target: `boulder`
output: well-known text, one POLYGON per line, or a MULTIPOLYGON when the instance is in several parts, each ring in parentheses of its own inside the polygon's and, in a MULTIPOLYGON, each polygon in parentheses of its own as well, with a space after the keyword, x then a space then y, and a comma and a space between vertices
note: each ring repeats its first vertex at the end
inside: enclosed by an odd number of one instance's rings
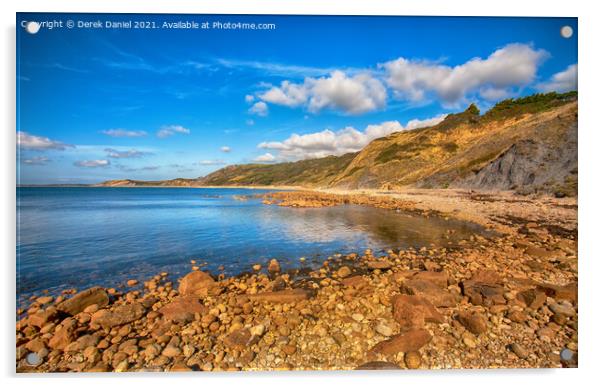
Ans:
POLYGON ((39 311, 30 315, 27 319, 29 325, 34 327, 41 328, 48 323, 56 319, 58 314, 56 308, 52 307, 48 307, 47 309, 39 311))
POLYGON ((302 301, 310 298, 310 292, 302 289, 291 289, 287 290, 266 292, 250 295, 248 297, 249 300, 254 301, 258 301, 274 303, 289 303, 302 301))
POLYGON ((485 271, 478 271, 472 278, 461 283, 463 294, 469 298, 470 302, 476 305, 482 305, 505 304, 506 300, 504 297, 504 289, 501 278, 499 276, 495 271, 483 270, 485 271))
POLYGON ((358 289, 364 288, 365 287, 369 284, 367 280, 361 276, 359 275, 355 275, 357 276, 348 277, 340 281, 346 287, 350 287, 358 289))
POLYGON ((401 352, 405 353, 418 350, 432 340, 432 335, 427 330, 421 329, 414 329, 402 334, 396 335, 389 339, 376 344, 370 351, 371 354, 393 355, 401 352))
POLYGON ((457 315, 458 321, 469 331, 474 334, 479 334, 483 333, 487 331, 487 320, 484 315, 477 312, 465 311, 459 311, 457 315))
POLYGON ((443 315, 438 312, 431 302, 430 302, 424 297, 416 295, 396 295, 391 300, 393 307, 393 318, 399 323, 402 328, 420 328, 424 326, 425 322, 442 323, 444 320, 443 315))
POLYGON ((133 304, 129 304, 116 307, 111 311, 104 309, 98 311, 92 315, 91 324, 96 324, 106 329, 132 322, 141 318, 145 315, 146 311, 145 307, 142 304, 137 303, 133 304))
POLYGON ((392 268, 392 264, 388 261, 384 260, 380 260, 376 261, 369 261, 367 264, 367 268, 371 270, 377 270, 375 269, 383 270, 387 270, 391 268, 392 268))
POLYGON ((440 307, 452 307, 456 305, 458 300, 455 295, 447 291, 430 281, 417 279, 410 279, 404 281, 401 286, 401 291, 406 294, 413 295, 420 295, 426 299, 435 306, 440 307))
POLYGON ((537 283, 537 289, 544 292, 548 296, 553 298, 557 300, 566 300, 576 304, 578 296, 578 289, 577 282, 573 282, 563 286, 561 285, 557 285, 546 283, 537 283))
POLYGON ((207 309, 200 301, 198 297, 194 296, 180 296, 177 297, 169 303, 161 307, 158 311, 167 320, 175 322, 184 323, 192 321, 195 319, 195 313, 205 314, 207 309))
POLYGON ((527 289, 529 290, 522 291, 517 294, 516 299, 522 302, 531 309, 536 310, 543 306, 545 303, 547 298, 544 292, 534 289, 527 289))
POLYGON ((426 271, 420 271, 413 275, 411 279, 425 280, 431 282, 436 285, 443 289, 446 289, 448 285, 448 275, 446 272, 426 271))
POLYGON ((109 304, 109 298, 107 293, 102 287, 93 287, 83 291, 64 301, 57 306, 57 309, 62 312, 66 313, 70 315, 75 315, 83 311, 87 307, 94 304, 98 305, 99 307, 103 307, 109 304))
POLYGON ((183 277, 180 282, 178 290, 180 295, 195 295, 203 297, 210 295, 216 295, 220 293, 220 288, 212 277, 208 273, 201 271, 193 271, 183 277))
POLYGON ((75 331, 77 323, 73 318, 66 318, 56 329, 53 334, 48 343, 48 347, 55 350, 64 350, 75 338, 75 331))
POLYGON ((282 270, 281 269, 279 262, 275 259, 271 259, 269 262, 267 269, 269 273, 278 273, 282 270))

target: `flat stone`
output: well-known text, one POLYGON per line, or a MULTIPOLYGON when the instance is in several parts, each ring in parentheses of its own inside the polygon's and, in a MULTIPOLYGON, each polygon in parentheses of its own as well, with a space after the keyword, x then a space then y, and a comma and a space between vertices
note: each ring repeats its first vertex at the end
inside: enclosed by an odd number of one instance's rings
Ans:
POLYGON ((93 287, 83 291, 64 301, 57 306, 57 309, 62 312, 66 313, 70 315, 75 315, 81 312, 89 306, 95 304, 101 307, 108 305, 109 299, 107 292, 102 287, 93 287))
POLYGON ((391 355, 403 352, 417 351, 426 344, 429 343, 432 338, 431 334, 427 330, 421 329, 415 329, 404 333, 396 335, 389 339, 376 344, 370 351, 370 353, 375 354, 391 355))
POLYGON ((452 307, 456 305, 458 300, 456 296, 430 281, 417 279, 409 279, 411 280, 406 280, 402 283, 401 288, 402 292, 411 295, 419 295, 425 298, 435 306, 440 307, 452 307))
POLYGON ((197 296, 192 296, 181 296, 177 297, 169 303, 161 307, 157 312, 161 313, 166 320, 182 323, 191 322, 195 317, 195 313, 204 314, 207 312, 207 308, 202 304, 197 296))
POLYGON ((373 270, 379 269, 380 270, 387 270, 391 268, 392 268, 392 264, 390 262, 382 260, 378 260, 380 261, 369 261, 367 264, 367 268, 373 270))
POLYGON ((540 308, 545 304, 547 296, 544 292, 534 289, 527 289, 529 290, 522 291, 517 294, 516 299, 526 304, 530 309, 536 310, 540 308))
POLYGON ((145 315, 146 311, 145 307, 141 304, 137 303, 136 304, 132 304, 117 306, 111 311, 104 309, 98 311, 92 315, 91 324, 97 324, 104 328, 109 328, 132 322, 141 318, 145 315))
POLYGON ((201 296, 216 295, 220 293, 221 289, 210 275, 202 271, 193 271, 184 276, 181 280, 179 285, 178 292, 182 295, 194 295, 201 296))
POLYGON ((459 311, 457 315, 458 321, 469 331, 474 334, 479 334, 483 333, 487 331, 487 319, 483 315, 476 312, 464 311, 459 311))
POLYGON ((557 300, 566 300, 576 304, 578 295, 578 287, 576 282, 565 285, 565 286, 546 283, 538 283, 536 288, 542 291, 548 296, 556 299, 557 300))
POLYGON ((415 295, 396 295, 391 300, 393 307, 393 318, 399 323, 402 328, 419 328, 424 326, 425 322, 440 323, 444 321, 443 315, 439 313, 430 301, 423 296, 415 295))
POLYGON ((27 321, 30 326, 41 328, 49 322, 55 320, 57 317, 57 312, 56 308, 52 307, 48 307, 47 309, 34 313, 28 316, 27 321))
POLYGON ((225 346, 231 349, 236 349, 240 351, 255 343, 259 340, 258 336, 251 333, 250 329, 246 328, 242 328, 232 332, 230 334, 226 335, 223 341, 225 346))
POLYGON ((341 281, 341 282, 344 286, 359 289, 366 287, 369 284, 367 280, 363 277, 359 275, 355 275, 357 276, 348 277, 342 280, 341 281))

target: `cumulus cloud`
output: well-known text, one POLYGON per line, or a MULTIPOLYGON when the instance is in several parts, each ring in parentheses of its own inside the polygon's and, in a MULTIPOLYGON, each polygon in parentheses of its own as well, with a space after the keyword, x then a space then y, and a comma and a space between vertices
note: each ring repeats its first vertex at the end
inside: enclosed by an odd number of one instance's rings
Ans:
POLYGON ((339 110, 349 114, 359 114, 385 107, 387 95, 386 89, 380 81, 368 73, 362 73, 352 76, 347 76, 344 72, 336 70, 328 76, 319 78, 305 78, 303 83, 297 84, 285 80, 278 86, 273 86, 257 96, 262 100, 270 103, 292 107, 304 106, 311 112, 316 113, 325 108, 339 110))
POLYGON ((147 136, 147 131, 137 130, 114 129, 108 129, 110 130, 104 130, 100 132, 104 134, 113 137, 138 137, 147 136))
POLYGON ((36 156, 36 157, 21 159, 22 163, 28 165, 36 165, 34 166, 47 165, 50 161, 50 159, 46 157, 42 156, 36 156))
POLYGON ((231 148, 228 146, 222 146, 220 149, 221 152, 227 153, 231 152, 231 148))
POLYGON ((110 161, 108 160, 84 160, 80 161, 77 161, 73 164, 78 167, 93 168, 102 167, 106 167, 110 165, 110 161))
POLYGON ((137 150, 134 149, 122 151, 113 149, 111 148, 106 148, 105 151, 106 152, 108 157, 121 159, 122 158, 137 158, 150 154, 150 153, 137 150))
POLYGON ((485 59, 477 57, 459 65, 453 66, 419 60, 407 59, 403 57, 378 65, 386 71, 386 82, 394 91, 399 98, 416 101, 424 100, 429 93, 435 93, 444 103, 451 104, 459 102, 465 98, 468 94, 475 93, 486 99, 494 99, 509 92, 511 88, 527 85, 535 79, 539 64, 549 55, 545 50, 537 50, 526 44, 513 43, 498 49, 485 59))
POLYGON ((256 98, 252 95, 245 95, 245 101, 248 103, 252 103, 255 99, 256 98))
POLYGON ((157 133, 157 137, 162 138, 166 138, 174 135, 178 133, 179 134, 189 134, 190 130, 180 125, 171 125, 167 126, 163 126, 157 133))
POLYGON ((63 150, 75 146, 52 140, 47 137, 36 136, 22 131, 17 131, 17 143, 20 148, 26 150, 44 151, 45 150, 63 150))
POLYGON ((262 101, 260 101, 255 103, 250 107, 248 111, 252 114, 254 114, 260 116, 267 116, 268 112, 268 107, 266 103, 262 101))
POLYGON ((536 87, 541 91, 546 92, 550 92, 554 91, 559 92, 564 92, 577 90, 578 76, 577 69, 577 64, 573 64, 568 66, 565 70, 557 73, 552 76, 548 81, 540 83, 536 87))
MULTIPOLYGON (((333 155, 340 155, 359 151, 376 138, 384 137, 392 133, 407 130, 411 130, 435 125, 443 120, 446 115, 439 115, 435 117, 423 120, 419 120, 415 119, 410 121, 404 126, 397 121, 389 121, 374 125, 368 125, 362 132, 352 127, 346 127, 337 131, 327 130, 303 135, 293 134, 284 141, 263 142, 258 145, 259 148, 273 150, 279 152, 279 158, 290 160, 317 158, 333 155)), ((272 162, 276 158, 268 153, 271 157, 272 162)))
POLYGON ((275 161, 276 159, 276 157, 270 153, 266 153, 257 157, 252 161, 256 162, 265 163, 270 163, 275 161))

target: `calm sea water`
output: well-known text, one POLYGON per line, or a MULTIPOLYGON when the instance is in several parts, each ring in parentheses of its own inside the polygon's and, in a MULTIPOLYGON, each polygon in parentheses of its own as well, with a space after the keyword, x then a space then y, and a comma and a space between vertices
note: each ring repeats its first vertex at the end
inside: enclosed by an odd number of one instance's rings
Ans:
POLYGON ((388 210, 356 206, 299 209, 262 204, 260 199, 237 200, 236 196, 266 192, 259 190, 233 189, 157 188, 39 188, 17 187, 17 276, 18 298, 22 299, 46 289, 53 293, 70 287, 85 288, 93 285, 118 286, 132 278, 144 280, 162 271, 168 271, 173 279, 190 271, 190 259, 208 263, 205 268, 217 273, 220 265, 224 266, 226 275, 250 270, 251 264, 264 263, 276 257, 285 268, 317 264, 332 254, 356 252, 369 248, 376 250, 412 246, 447 245, 481 230, 477 225, 436 218, 429 219, 388 210), (449 228, 457 231, 451 241, 443 238, 449 228), (307 263, 300 263, 299 257, 306 257, 307 263))

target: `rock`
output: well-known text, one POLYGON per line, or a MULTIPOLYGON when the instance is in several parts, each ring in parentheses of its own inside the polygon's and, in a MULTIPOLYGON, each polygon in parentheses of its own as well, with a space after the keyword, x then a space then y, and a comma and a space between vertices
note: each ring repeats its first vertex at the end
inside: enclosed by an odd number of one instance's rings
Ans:
POLYGON ((405 353, 412 351, 417 351, 426 344, 429 343, 432 338, 431 334, 427 330, 421 329, 415 329, 404 333, 396 335, 389 339, 376 344, 370 351, 371 354, 393 355, 403 351, 405 353))
POLYGON ((378 260, 380 261, 369 261, 367 264, 367 268, 371 270, 377 270, 375 269, 383 270, 387 270, 392 268, 392 264, 388 261, 382 260, 378 260))
POLYGON ((528 357, 528 352, 523 346, 518 343, 514 343, 510 344, 509 349, 514 352, 519 358, 524 359, 528 357))
POLYGON ((275 259, 271 259, 269 262, 267 270, 269 271, 267 272, 274 274, 274 273, 278 273, 282 270, 281 269, 279 262, 275 259))
POLYGON ((193 271, 184 276, 181 280, 179 285, 178 292, 182 295, 195 295, 203 297, 212 294, 219 294, 220 288, 210 275, 202 271, 193 271))
POLYGON ((407 352, 404 356, 404 361, 408 369, 417 369, 420 367, 421 363, 421 357, 419 353, 415 351, 407 352))
POLYGON ((396 364, 388 362, 380 361, 371 361, 373 362, 368 362, 361 365, 354 369, 357 370, 400 370, 401 368, 396 364))
POLYGON ((130 280, 128 280, 126 284, 131 287, 132 286, 136 286, 138 284, 138 280, 132 279, 130 280))
POLYGON ((443 289, 447 289, 449 277, 447 273, 443 271, 442 272, 428 271, 420 271, 412 276, 412 279, 423 280, 429 281, 443 289))
POLYGON ((265 332, 265 327, 263 324, 259 324, 250 328, 250 331, 252 335, 262 337, 265 332))
POLYGON ((463 311, 459 311, 457 315, 458 321, 469 331, 474 334, 479 334, 483 333, 487 331, 487 319, 483 315, 476 312, 463 311))
POLYGON ((529 290, 522 291, 517 294, 516 299, 524 303, 531 309, 536 310, 542 307, 545 303, 547 297, 544 292, 533 289, 527 289, 529 290))
POLYGON ((364 288, 365 287, 369 284, 367 280, 361 276, 359 275, 355 275, 357 276, 348 277, 341 280, 341 284, 342 284, 346 287, 350 287, 358 289, 364 288))
POLYGON ((190 322, 195 319, 195 312, 202 315, 207 312, 207 308, 201 303, 198 297, 194 296, 181 296, 177 297, 169 303, 160 308, 157 312, 161 313, 166 320, 182 323, 190 322))
POLYGON ((53 298, 52 296, 42 296, 36 299, 36 303, 41 304, 39 305, 44 305, 49 303, 52 302, 53 298))
POLYGON ((293 355, 296 351, 297 349, 295 345, 287 344, 282 347, 282 351, 287 355, 293 355))
POLYGON ((401 288, 402 292, 411 295, 419 295, 425 298, 435 306, 440 307, 452 307, 456 305, 458 300, 456 296, 442 289, 437 285, 430 281, 415 279, 412 279, 403 281, 401 288))
POLYGON ((564 286, 559 285, 555 285, 547 283, 538 283, 536 288, 542 291, 547 295, 545 296, 551 297, 557 300, 565 300, 569 301, 574 304, 576 304, 578 295, 578 290, 577 283, 573 282, 568 284, 564 286))
POLYGON ((55 350, 63 350, 72 342, 75 337, 75 332, 76 324, 75 320, 71 318, 67 318, 61 323, 60 328, 57 328, 48 343, 48 347, 55 350))
POLYGON ((261 270, 261 265, 259 264, 254 264, 252 267, 254 271, 258 271, 261 270))
POLYGON ((352 273, 351 269, 347 266, 343 266, 339 268, 336 273, 337 273, 338 277, 343 278, 348 277, 352 273))
POLYGON ((88 306, 95 304, 101 307, 108 305, 109 299, 107 292, 100 287, 92 287, 77 294, 71 298, 64 301, 57 306, 57 309, 62 312, 66 313, 70 315, 75 315, 83 311, 88 306))
POLYGON ((41 328, 48 323, 56 319, 57 317, 57 309, 53 307, 49 307, 44 310, 39 311, 33 314, 29 315, 28 319, 28 325, 36 327, 41 328))
POLYGON ((355 313, 351 315, 352 319, 357 322, 361 322, 364 318, 363 314, 355 313))
POLYGON ((493 271, 479 271, 469 280, 465 281, 461 284, 464 295, 469 297, 470 302, 476 305, 506 304, 506 300, 504 297, 504 288, 501 279, 497 273, 493 271))
POLYGON ((181 350, 177 346, 171 345, 167 345, 163 351, 162 350, 162 355, 167 356, 165 357, 171 358, 175 357, 181 354, 181 350))
POLYGON ((259 340, 258 336, 252 334, 248 328, 244 328, 232 332, 225 336, 223 341, 225 346, 231 349, 235 349, 241 351, 246 348, 254 344, 259 340))
POLYGON ((104 309, 98 311, 92 315, 91 324, 96 324, 106 329, 132 322, 141 318, 145 315, 146 311, 143 305, 136 303, 134 304, 130 304, 118 306, 111 311, 104 309))
POLYGON ((393 307, 393 318, 399 323, 402 328, 420 328, 424 326, 425 322, 440 323, 444 321, 443 315, 440 314, 433 305, 424 297, 416 295, 396 295, 391 300, 393 307))
POLYGON ((576 316, 576 312, 574 308, 569 304, 564 303, 552 303, 548 306, 552 312, 557 315, 562 315, 566 317, 572 317, 576 316))
POLYGON ((507 318, 516 323, 523 323, 527 321, 528 317, 524 312, 518 311, 512 311, 508 313, 507 318))
POLYGON ((388 325, 383 323, 379 323, 375 328, 376 332, 384 336, 389 337, 392 335, 393 335, 393 329, 389 326, 388 325))
POLYGON ((25 346, 30 352, 36 352, 36 353, 46 348, 46 346, 44 342, 41 338, 37 338, 30 340, 25 346))
POLYGON ((477 344, 475 337, 469 332, 465 332, 462 336, 462 340, 465 345, 469 348, 476 348, 477 344))
POLYGON ((310 298, 310 294, 308 291, 301 289, 292 289, 288 290, 276 291, 269 292, 265 292, 247 296, 252 301, 258 301, 274 303, 289 303, 302 301, 310 298))

